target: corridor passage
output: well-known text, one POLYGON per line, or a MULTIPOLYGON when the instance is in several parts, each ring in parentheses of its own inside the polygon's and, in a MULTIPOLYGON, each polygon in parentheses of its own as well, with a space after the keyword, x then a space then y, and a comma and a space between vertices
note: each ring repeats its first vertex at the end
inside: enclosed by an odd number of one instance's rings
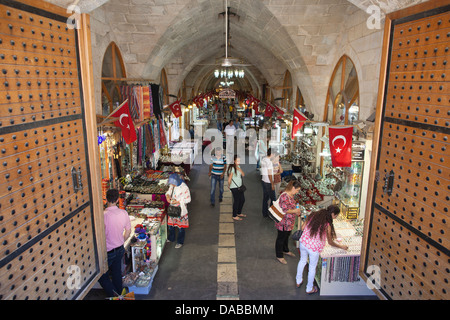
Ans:
MULTIPOLYGON (((333 299, 375 299, 371 297, 321 297, 319 293, 309 295, 305 293, 305 287, 296 288, 295 281, 296 271, 300 253, 291 239, 290 249, 297 257, 286 257, 287 265, 280 264, 275 257, 275 241, 277 234, 273 221, 262 216, 262 190, 260 174, 255 164, 250 164, 247 153, 246 162, 240 167, 245 171, 244 183, 247 188, 243 213, 248 216, 241 221, 232 221, 232 196, 226 182, 223 203, 218 202, 218 190, 216 190, 216 207, 210 207, 210 180, 208 175, 209 165, 205 163, 194 165, 189 175, 190 179, 189 186, 192 200, 188 207, 190 227, 187 229, 185 242, 182 248, 176 249, 174 243, 166 243, 150 293, 146 295, 136 295, 136 300, 302 300, 333 299)), ((102 299, 102 290, 92 290, 85 299, 102 299)), ((306 278, 307 267, 303 278, 306 278)))

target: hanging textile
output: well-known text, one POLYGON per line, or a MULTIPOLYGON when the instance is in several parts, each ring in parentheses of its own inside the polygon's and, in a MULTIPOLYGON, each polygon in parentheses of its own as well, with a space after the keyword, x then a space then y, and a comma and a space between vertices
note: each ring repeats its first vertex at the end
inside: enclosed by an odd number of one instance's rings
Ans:
POLYGON ((160 149, 159 129, 159 126, 158 121, 154 121, 153 124, 153 130, 155 146, 155 152, 159 151, 160 149))
POLYGON ((153 154, 154 150, 154 146, 153 139, 151 131, 151 127, 148 123, 144 125, 145 129, 145 133, 146 149, 146 157, 149 159, 152 154, 153 154))
POLYGON ((166 146, 167 142, 166 136, 166 132, 163 119, 159 119, 160 127, 160 142, 161 148, 164 148, 166 146))
POLYGON ((155 116, 157 117, 161 115, 162 107, 162 92, 161 94, 162 89, 163 88, 156 84, 151 84, 151 90, 153 106, 153 111, 155 116))
MULTIPOLYGON (((121 85, 120 90, 123 100, 128 99, 130 106, 130 111, 133 119, 139 122, 149 119, 153 116, 153 99, 150 85, 121 85)), ((157 92, 159 92, 159 88, 156 88, 157 92)))
POLYGON ((148 86, 143 86, 142 89, 143 108, 143 118, 146 119, 150 119, 151 115, 151 109, 150 96, 150 87, 148 86))
POLYGON ((140 127, 138 130, 138 135, 137 133, 138 138, 137 149, 137 164, 140 165, 142 164, 142 137, 141 133, 142 129, 140 127))

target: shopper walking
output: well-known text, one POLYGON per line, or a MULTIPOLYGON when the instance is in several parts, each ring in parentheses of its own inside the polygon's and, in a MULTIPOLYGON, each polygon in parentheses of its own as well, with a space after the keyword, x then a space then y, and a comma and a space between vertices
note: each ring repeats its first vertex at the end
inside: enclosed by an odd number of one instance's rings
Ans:
POLYGON ((280 222, 274 223, 277 230, 277 236, 275 245, 276 257, 279 262, 283 264, 287 264, 287 262, 284 258, 284 254, 295 258, 295 253, 290 252, 288 245, 289 241, 289 237, 294 227, 295 223, 295 219, 299 216, 301 212, 299 208, 297 208, 297 203, 294 198, 295 194, 300 190, 301 186, 300 182, 298 180, 294 180, 289 183, 284 191, 279 198, 279 204, 284 213, 285 213, 283 217, 280 222))
POLYGON ((266 142, 264 138, 260 139, 259 139, 257 143, 257 157, 258 155, 257 164, 256 170, 257 169, 258 171, 261 167, 261 162, 267 155, 267 140, 266 142))
POLYGON ((279 197, 280 193, 281 180, 281 175, 283 172, 282 165, 281 167, 280 161, 280 157, 277 153, 272 160, 274 177, 275 195, 277 197, 279 197))
POLYGON ((243 184, 242 179, 245 175, 240 166, 240 159, 238 155, 234 155, 234 159, 233 164, 228 167, 228 184, 233 196, 233 217, 232 215, 233 220, 238 221, 242 220, 243 217, 246 217, 246 215, 242 213, 242 209, 245 202, 245 198, 244 191, 240 190, 243 184))
POLYGON ((336 235, 333 223, 333 220, 336 219, 340 212, 339 206, 332 205, 327 208, 317 211, 309 215, 302 227, 303 233, 300 239, 300 260, 298 264, 296 279, 297 287, 300 287, 303 281, 303 271, 309 256, 309 262, 308 279, 306 289, 306 293, 311 294, 318 292, 318 288, 313 286, 316 269, 320 253, 323 249, 327 240, 329 245, 345 250, 349 249, 346 245, 342 245, 335 242, 336 235))
POLYGON ((235 151, 234 145, 236 130, 233 120, 230 120, 229 124, 226 126, 224 130, 226 139, 226 157, 227 163, 231 163, 233 159, 234 153, 234 149, 235 151))
POLYGON ((214 157, 212 157, 208 175, 210 176, 211 180, 211 187, 210 198, 211 206, 214 207, 215 205, 215 194, 217 183, 219 184, 219 202, 222 202, 224 189, 224 177, 226 170, 227 166, 225 157, 221 148, 216 148, 214 157))
POLYGON ((175 248, 181 248, 184 243, 185 237, 185 229, 189 228, 189 222, 188 215, 187 204, 191 202, 190 190, 186 184, 181 178, 178 174, 174 173, 169 176, 168 182, 170 187, 166 194, 166 198, 170 205, 177 206, 181 207, 181 216, 178 218, 172 217, 168 217, 168 242, 173 242, 176 240, 177 244, 176 244, 175 248), (176 237, 176 232, 178 229, 178 234, 176 237))
POLYGON ((100 277, 99 282, 109 297, 114 297, 122 294, 122 262, 125 250, 124 247, 124 243, 129 237, 131 233, 131 226, 130 219, 127 212, 117 207, 117 202, 119 198, 119 191, 115 189, 111 189, 106 192, 107 207, 104 212, 104 217, 106 245, 108 264, 109 270, 100 277))
POLYGON ((223 126, 224 116, 223 105, 221 104, 218 105, 217 120, 217 128, 221 133, 223 130, 223 126))
POLYGON ((262 213, 263 217, 268 217, 268 210, 272 203, 276 200, 275 191, 274 179, 273 174, 273 166, 272 161, 275 156, 272 152, 271 148, 269 148, 266 157, 262 159, 261 164, 261 168, 263 195, 262 213), (270 200, 270 205, 269 203, 270 200))

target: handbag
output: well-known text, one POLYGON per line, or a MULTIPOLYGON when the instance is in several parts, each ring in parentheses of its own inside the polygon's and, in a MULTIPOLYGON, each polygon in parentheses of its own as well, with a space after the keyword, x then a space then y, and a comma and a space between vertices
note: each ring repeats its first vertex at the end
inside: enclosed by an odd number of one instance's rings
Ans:
MULTIPOLYGON (((167 212, 168 216, 173 218, 177 218, 181 217, 181 208, 182 207, 178 206, 169 205, 167 212)), ((174 188, 173 187, 171 198, 171 200, 174 192, 174 188)))
MULTIPOLYGON (((242 182, 242 185, 236 189, 240 192, 245 192, 246 190, 246 188, 244 184, 242 182)), ((234 182, 236 186, 237 184, 235 183, 233 178, 232 177, 232 182, 234 182)))
POLYGON ((302 235, 303 232, 304 231, 300 229, 296 231, 292 234, 291 238, 295 241, 299 241, 302 235))
POLYGON ((280 197, 275 201, 272 204, 268 211, 270 211, 269 212, 268 216, 273 220, 276 222, 280 222, 283 218, 285 214, 282 209, 279 203, 281 196, 280 194, 280 197))

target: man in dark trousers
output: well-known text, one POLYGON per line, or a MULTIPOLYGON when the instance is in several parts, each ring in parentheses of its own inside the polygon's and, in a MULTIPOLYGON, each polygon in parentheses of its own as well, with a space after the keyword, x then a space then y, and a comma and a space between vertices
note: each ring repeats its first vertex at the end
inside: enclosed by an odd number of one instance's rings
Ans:
POLYGON ((99 279, 99 282, 109 297, 114 297, 122 294, 122 262, 125 250, 124 247, 124 243, 129 237, 131 233, 131 225, 128 213, 124 210, 118 208, 116 204, 119 198, 119 192, 115 189, 111 189, 106 193, 107 207, 104 212, 105 234, 109 270, 99 279))

